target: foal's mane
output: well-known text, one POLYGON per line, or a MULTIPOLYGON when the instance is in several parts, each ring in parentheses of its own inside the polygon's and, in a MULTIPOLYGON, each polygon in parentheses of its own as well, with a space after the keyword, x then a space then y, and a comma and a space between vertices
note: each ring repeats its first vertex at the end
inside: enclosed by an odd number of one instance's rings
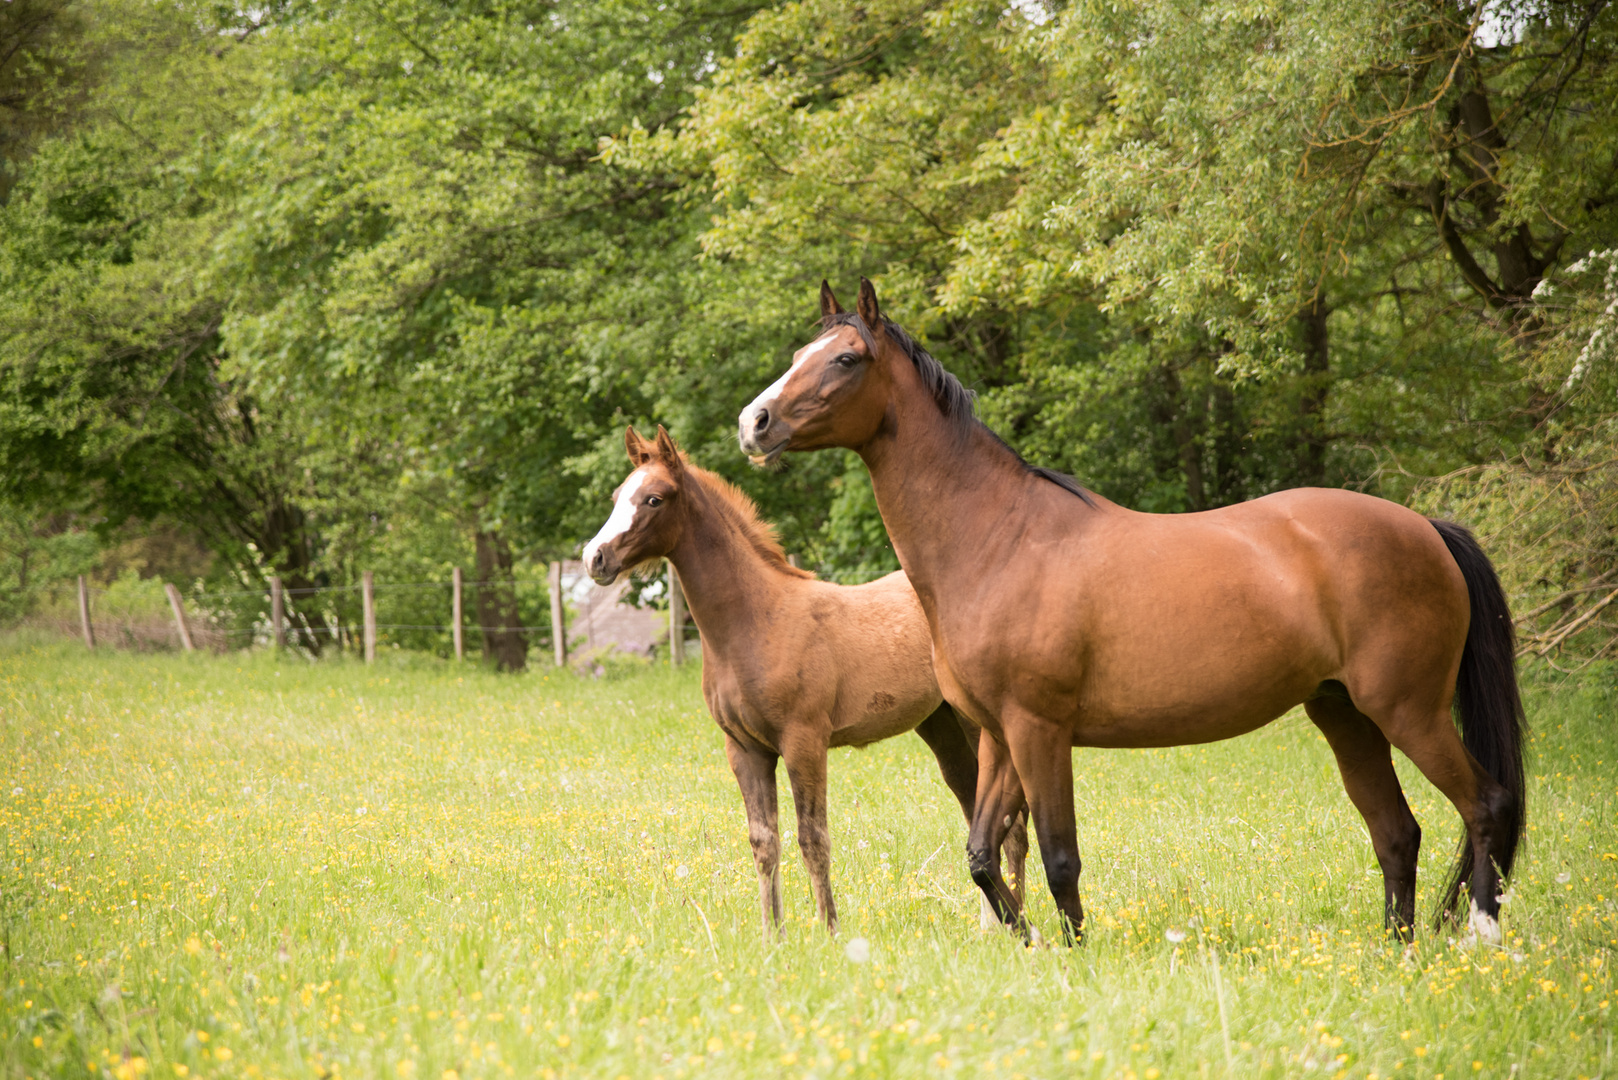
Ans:
MULTIPOLYGON (((897 324, 883 315, 882 321, 885 334, 910 360, 942 413, 961 432, 980 426, 1012 455, 1025 470, 1042 478, 1069 492, 1091 506, 1095 505, 1089 492, 1072 477, 1058 471, 1032 465, 975 415, 975 391, 969 390, 897 324)), ((822 335, 835 327, 850 326, 858 333, 873 356, 876 352, 875 342, 868 325, 857 312, 826 314, 820 321, 822 335)))
POLYGON ((774 526, 760 517, 756 505, 750 497, 718 474, 696 466, 685 460, 684 465, 686 474, 696 479, 703 490, 714 496, 721 512, 736 526, 753 549, 768 563, 791 576, 813 579, 816 574, 790 565, 774 526))

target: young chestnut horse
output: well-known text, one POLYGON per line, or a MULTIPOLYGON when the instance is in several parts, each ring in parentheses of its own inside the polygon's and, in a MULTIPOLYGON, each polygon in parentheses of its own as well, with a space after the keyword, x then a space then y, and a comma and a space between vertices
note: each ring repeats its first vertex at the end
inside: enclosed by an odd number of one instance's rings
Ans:
POLYGON ((1157 515, 1131 512, 1083 490, 1067 476, 1031 467, 973 416, 971 394, 879 310, 874 287, 862 278, 857 315, 845 315, 823 282, 821 335, 796 353, 791 368, 740 414, 740 444, 759 463, 772 463, 784 450, 856 449, 869 468, 880 513, 930 623, 936 669, 946 699, 985 730, 968 856, 973 875, 1007 923, 1022 918, 999 878, 994 853, 1006 815, 1027 800, 1050 887, 1070 941, 1082 925, 1070 746, 1153 747, 1214 741, 1254 731, 1301 702, 1335 755, 1350 798, 1365 820, 1384 876, 1387 925, 1403 936, 1412 930, 1419 829, 1396 779, 1389 744, 1401 750, 1458 809, 1467 832, 1440 912, 1453 913, 1463 880, 1470 886, 1472 932, 1497 942, 1500 880, 1510 872, 1524 821, 1523 724, 1507 603, 1490 563, 1466 530, 1376 498, 1342 490, 1298 489, 1199 514, 1157 515))
MULTIPOLYGON (((661 426, 654 444, 629 427, 625 442, 634 470, 615 493, 612 515, 582 554, 588 573, 605 586, 627 570, 666 556, 675 567, 703 641, 703 691, 710 713, 725 735, 726 753, 743 797, 757 873, 765 935, 783 918, 775 765, 784 757, 797 813, 798 838, 821 919, 834 934, 838 921, 830 880, 830 839, 827 824, 827 763, 829 746, 862 746, 913 730, 927 743, 969 823, 976 799, 978 730, 961 722, 942 698, 933 674, 929 627, 902 571, 860 586, 835 586, 789 564, 769 525, 759 520, 751 500, 721 478, 688 463, 661 426)), ((1020 817, 1003 839, 1020 891, 1027 834, 1020 817)), ((995 913, 985 906, 984 925, 995 925, 995 913)))

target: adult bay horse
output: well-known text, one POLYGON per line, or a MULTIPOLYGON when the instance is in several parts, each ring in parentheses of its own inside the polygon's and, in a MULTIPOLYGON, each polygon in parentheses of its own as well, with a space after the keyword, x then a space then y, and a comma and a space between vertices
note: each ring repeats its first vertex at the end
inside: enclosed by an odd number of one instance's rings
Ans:
MULTIPOLYGON (((703 692, 710 713, 725 735, 725 750, 745 803, 766 937, 783 917, 775 766, 784 758, 797 814, 798 839, 821 920, 835 933, 838 919, 830 879, 830 838, 827 821, 828 747, 865 745, 913 730, 927 743, 969 823, 975 805, 977 727, 962 723, 942 697, 933 674, 930 635, 925 617, 902 571, 863 585, 837 586, 790 565, 769 526, 760 520, 750 499, 721 478, 688 462, 661 426, 653 443, 630 427, 624 436, 633 470, 615 493, 612 515, 582 553, 587 572, 601 585, 611 584, 625 571, 666 556, 675 567, 703 641, 703 692)), ((1027 833, 1020 817, 1002 837, 1021 892, 1027 833)), ((985 904, 985 925, 995 925, 995 912, 985 904)))
POLYGON ((946 699, 985 730, 968 856, 973 875, 1005 921, 1022 921, 1017 903, 1004 889, 994 856, 1007 814, 1027 801, 1051 890, 1070 941, 1082 925, 1070 746, 1153 747, 1218 741, 1257 729, 1301 703, 1333 749, 1348 795, 1365 820, 1384 876, 1386 924, 1403 936, 1412 930, 1419 831, 1391 765, 1390 744, 1402 751, 1457 808, 1467 831, 1440 912, 1453 914, 1463 882, 1470 886, 1470 927, 1478 937, 1497 942, 1500 881, 1511 869, 1524 822, 1523 714, 1514 671, 1512 623, 1494 568, 1467 531, 1386 501, 1344 490, 1298 489, 1199 514, 1158 515, 1132 512, 1084 490, 1068 477, 1029 465, 973 416, 971 394, 896 325, 882 317, 874 287, 862 278, 856 314, 845 314, 823 282, 821 335, 796 352, 790 369, 743 410, 739 418, 741 447, 762 464, 786 451, 852 447, 868 465, 880 513, 931 626, 936 671, 946 699))

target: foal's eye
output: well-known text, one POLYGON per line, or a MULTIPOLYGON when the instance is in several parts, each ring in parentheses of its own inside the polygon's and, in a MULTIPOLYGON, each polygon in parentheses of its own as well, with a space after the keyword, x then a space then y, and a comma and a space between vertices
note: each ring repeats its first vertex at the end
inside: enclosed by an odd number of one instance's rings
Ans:
POLYGON ((648 496, 645 505, 656 508, 661 505, 663 501, 662 497, 654 496, 648 496))

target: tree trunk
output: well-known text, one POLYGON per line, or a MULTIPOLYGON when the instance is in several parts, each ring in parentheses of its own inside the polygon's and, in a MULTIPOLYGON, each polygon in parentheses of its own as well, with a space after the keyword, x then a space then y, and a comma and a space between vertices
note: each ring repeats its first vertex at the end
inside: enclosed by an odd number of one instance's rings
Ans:
POLYGON ((1203 472, 1202 449, 1198 435, 1203 417, 1192 415, 1194 409, 1201 412, 1185 394, 1175 364, 1170 360, 1161 366, 1160 375, 1165 396, 1157 416, 1158 421, 1168 427, 1173 439, 1177 461, 1185 483, 1188 510, 1197 512, 1208 508, 1203 472))
POLYGON ((526 668, 527 638, 518 610, 510 547, 499 533, 479 530, 476 534, 476 569, 478 581, 476 592, 476 610, 482 634, 484 656, 502 671, 522 671, 526 668))
POLYGON ((1316 296, 1300 315, 1303 334, 1304 375, 1299 404, 1299 423, 1296 468, 1298 486, 1322 486, 1325 481, 1325 457, 1328 439, 1323 427, 1325 407, 1329 385, 1329 343, 1327 322, 1330 311, 1322 297, 1316 296))
POLYGON ((321 653, 332 631, 323 620, 312 617, 304 608, 314 609, 317 601, 312 591, 324 584, 313 575, 310 541, 306 516, 300 508, 275 499, 264 514, 262 531, 257 538, 261 551, 267 556, 271 567, 283 581, 287 624, 296 640, 317 657, 321 653))

